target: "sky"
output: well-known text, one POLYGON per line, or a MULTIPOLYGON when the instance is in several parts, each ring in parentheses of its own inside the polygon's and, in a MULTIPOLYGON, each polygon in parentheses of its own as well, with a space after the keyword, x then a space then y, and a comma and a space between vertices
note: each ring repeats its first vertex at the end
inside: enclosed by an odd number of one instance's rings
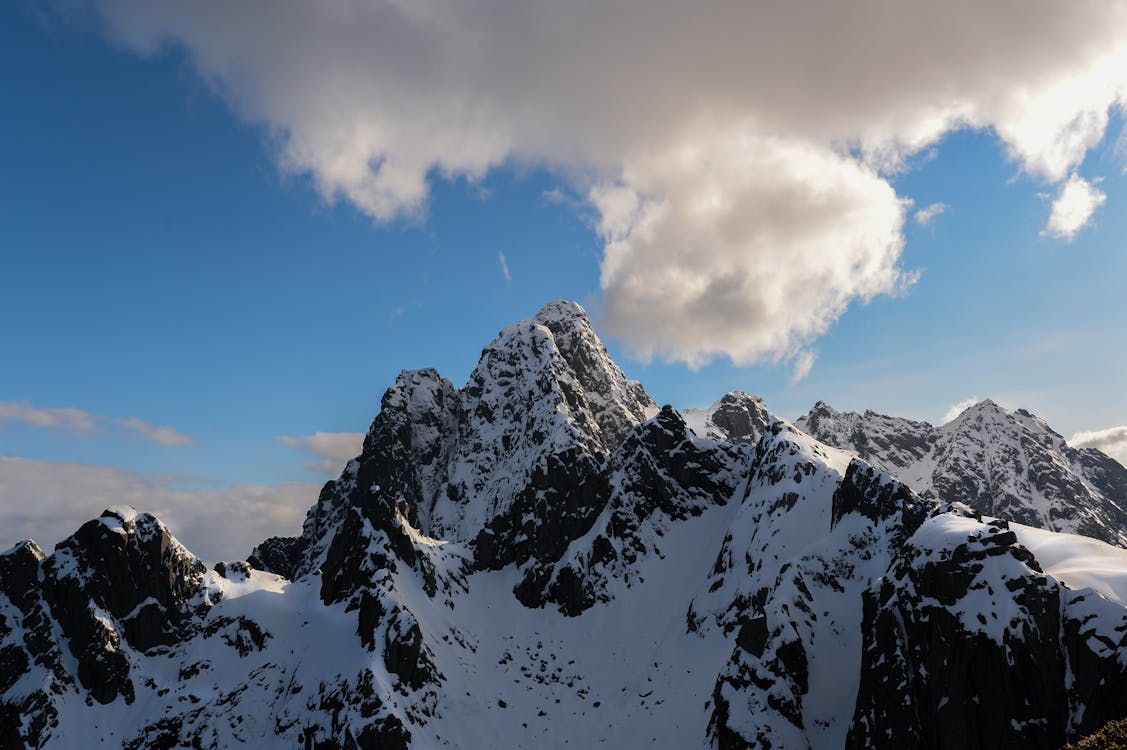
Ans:
POLYGON ((690 4, 501 2, 199 3, 117 0, 18 0, 0 5, 0 547, 29 536, 49 547, 111 503, 157 512, 190 547, 209 559, 245 557, 257 539, 296 532, 318 489, 354 451, 400 369, 432 366, 460 386, 495 333, 558 297, 584 303, 617 362, 661 403, 703 408, 731 389, 761 394, 775 413, 793 420, 817 401, 940 422, 979 398, 1032 410, 1068 438, 1127 460, 1127 248, 1127 136, 1127 11, 1119 2, 859 3, 718 4, 705 12, 690 4))

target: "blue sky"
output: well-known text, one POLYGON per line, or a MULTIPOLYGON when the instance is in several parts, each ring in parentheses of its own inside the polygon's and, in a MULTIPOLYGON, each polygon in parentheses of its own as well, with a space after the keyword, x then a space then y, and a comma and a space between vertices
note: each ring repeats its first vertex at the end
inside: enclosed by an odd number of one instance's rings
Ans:
MULTIPOLYGON (((430 170, 425 209, 378 220, 344 196, 327 201, 311 171, 280 168, 278 131, 220 95, 183 50, 144 57, 107 40, 96 19, 66 20, 21 2, 0 7, 0 166, 0 342, 0 401, 34 409, 72 408, 105 418, 97 429, 34 425, 21 418, 0 419, 0 454, 45 463, 76 463, 151 475, 182 475, 176 486, 202 488, 324 481, 305 454, 277 437, 367 430, 383 390, 402 368, 433 366, 460 385, 495 332, 557 297, 585 303, 599 324, 605 298, 599 276, 604 244, 597 213, 568 169, 510 157, 476 178, 430 170), (167 445, 113 419, 169 427, 192 441, 167 445)), ((734 388, 762 394, 775 412, 793 419, 821 398, 840 408, 874 410, 936 421, 955 403, 976 396, 1031 409, 1065 434, 1126 425, 1127 213, 1119 121, 1116 117, 1076 170, 1106 194, 1106 201, 1070 242, 1042 235, 1057 187, 1027 171, 990 129, 951 129, 886 177, 899 196, 915 202, 904 223, 901 267, 920 276, 904 293, 852 301, 826 332, 802 344, 817 357, 807 377, 792 383, 793 358, 735 366, 723 355, 696 370, 682 362, 640 361, 628 341, 605 337, 615 359, 661 403, 700 408, 734 388), (925 226, 912 221, 912 211, 938 202, 946 207, 925 226)))

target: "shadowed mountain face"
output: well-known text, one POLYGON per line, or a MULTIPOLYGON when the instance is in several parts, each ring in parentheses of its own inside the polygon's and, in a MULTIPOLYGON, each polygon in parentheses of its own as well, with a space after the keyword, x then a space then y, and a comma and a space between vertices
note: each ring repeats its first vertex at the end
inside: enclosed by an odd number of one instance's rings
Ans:
POLYGON ((1054 747, 1127 712, 1127 550, 1046 529, 1071 529, 1121 543, 1124 469, 1095 451, 1074 451, 1037 418, 984 403, 943 428, 873 415, 841 415, 820 404, 795 426, 772 417, 759 397, 733 392, 702 411, 660 408, 612 362, 579 305, 557 301, 499 333, 461 389, 431 370, 406 371, 389 387, 359 455, 312 505, 300 536, 264 540, 246 560, 206 567, 154 516, 113 507, 46 554, 30 541, 0 555, 0 748, 121 746, 131 748, 222 747, 334 748, 635 747, 1054 747))

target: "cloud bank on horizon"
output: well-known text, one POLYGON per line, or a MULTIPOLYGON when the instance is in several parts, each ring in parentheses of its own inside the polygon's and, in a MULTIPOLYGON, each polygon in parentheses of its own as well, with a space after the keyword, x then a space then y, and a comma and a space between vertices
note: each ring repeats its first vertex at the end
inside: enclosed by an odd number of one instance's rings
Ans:
POLYGON ((285 435, 277 436, 277 440, 286 446, 304 451, 314 456, 316 460, 307 463, 306 467, 334 478, 338 476, 346 464, 361 453, 366 434, 357 432, 325 432, 319 431, 310 435, 300 436, 291 436, 285 435))
MULTIPOLYGON (((1127 102, 1127 6, 1118 0, 1022 0, 884 3, 878 0, 717 3, 708 7, 664 0, 556 3, 538 0, 313 3, 248 1, 92 0, 116 42, 144 56, 179 48, 241 117, 268 126, 283 170, 309 174, 327 200, 346 199, 378 221, 424 213, 430 175, 482 178, 490 169, 513 161, 545 166, 567 177, 597 212, 596 228, 605 244, 601 267, 603 325, 640 355, 700 365, 719 355, 741 365, 762 360, 788 362, 801 374, 813 364, 813 342, 853 303, 903 291, 916 277, 900 262, 911 199, 897 194, 889 180, 910 158, 961 127, 991 130, 1022 173, 1056 193, 1043 233, 1071 240, 1105 200, 1092 177, 1077 173, 1087 152, 1104 138, 1111 112, 1127 102)), ((922 225, 939 213, 932 205, 915 216, 922 225)))
POLYGON ((4 508, 2 543, 12 543, 19 539, 34 539, 46 549, 73 533, 100 508, 128 504, 143 512, 153 513, 163 520, 190 549, 207 561, 245 558, 256 544, 270 536, 295 533, 321 486, 317 483, 293 482, 271 485, 235 485, 227 487, 193 487, 194 478, 148 475, 113 467, 67 462, 52 462, 0 455, 0 508, 4 508))

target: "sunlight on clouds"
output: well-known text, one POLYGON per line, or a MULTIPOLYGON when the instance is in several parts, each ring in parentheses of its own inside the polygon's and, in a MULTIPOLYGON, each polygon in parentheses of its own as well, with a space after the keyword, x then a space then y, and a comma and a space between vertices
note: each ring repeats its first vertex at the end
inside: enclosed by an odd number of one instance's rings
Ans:
POLYGON ((854 161, 800 141, 761 140, 734 133, 727 138, 716 135, 709 147, 670 149, 666 158, 649 158, 628 166, 618 184, 596 186, 590 197, 604 219, 598 228, 606 244, 601 281, 606 292, 604 314, 608 331, 634 344, 640 356, 682 360, 694 368, 721 354, 743 365, 767 355, 794 364, 807 343, 825 331, 851 301, 895 292, 913 280, 896 267, 903 241, 901 233, 905 204, 881 177, 854 161))
MULTIPOLYGON (((282 168, 309 175, 327 200, 346 199, 379 221, 423 215, 430 177, 479 179, 499 164, 524 162, 559 170, 600 214, 595 222, 605 243, 602 276, 607 325, 638 353, 701 364, 718 355, 740 362, 790 362, 854 302, 901 291, 912 275, 900 266, 905 204, 887 181, 911 156, 936 148, 952 129, 992 130, 1025 175, 1067 191, 1085 154, 1106 135, 1110 109, 1124 107, 1127 78, 1127 5, 1117 0, 1020 0, 886 3, 882 0, 723 3, 707 8, 670 0, 556 3, 538 0, 319 3, 144 0, 92 0, 118 43, 144 55, 178 47, 242 118, 267 125, 282 168), (643 309, 665 300, 652 325, 645 325, 643 309)), ((1048 232, 1067 238, 1090 218, 1097 192, 1086 182, 1089 210, 1053 211, 1048 232)))

